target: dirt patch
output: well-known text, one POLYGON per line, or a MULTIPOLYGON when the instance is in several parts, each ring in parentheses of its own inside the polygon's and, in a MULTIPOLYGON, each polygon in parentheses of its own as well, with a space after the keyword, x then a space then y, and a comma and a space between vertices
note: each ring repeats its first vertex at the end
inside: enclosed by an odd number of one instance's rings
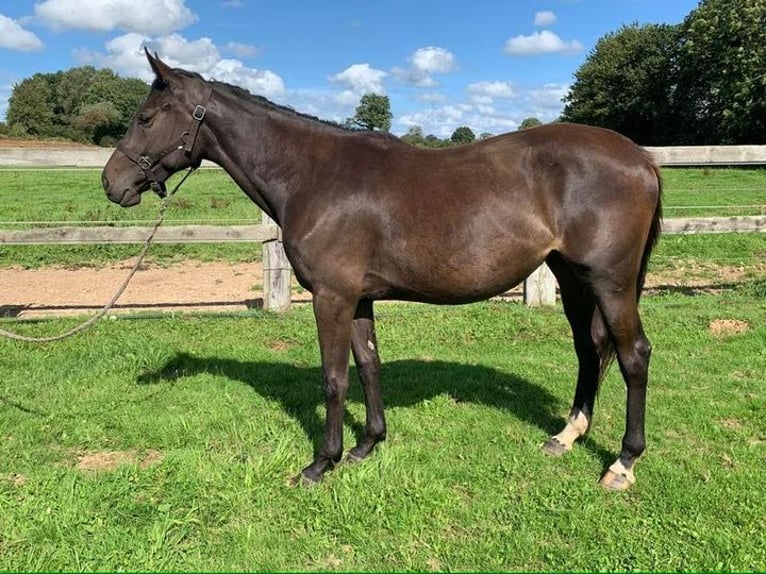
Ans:
POLYGON ((740 320, 730 319, 716 319, 710 322, 708 329, 712 335, 718 338, 723 338, 737 335, 745 333, 750 330, 750 326, 748 322, 740 320))
MULTIPOLYGON (((262 306, 262 267, 260 263, 240 263, 185 261, 164 267, 149 265, 140 269, 114 309, 113 314, 150 311, 167 312, 222 312, 241 311, 262 306)), ((133 264, 133 260, 127 260, 100 268, 75 268, 49 267, 38 269, 0 268, 0 317, 28 318, 93 313, 101 309, 125 278, 133 264)), ((766 274, 766 262, 753 267, 683 266, 648 274, 646 282, 647 292, 660 292, 678 290, 692 294, 719 292, 754 274, 766 274)), ((311 301, 311 294, 298 289, 294 280, 293 302, 311 301)), ((522 287, 518 286, 497 299, 518 301, 522 296, 522 287)), ((289 349, 290 342, 275 342, 275 352, 289 349)), ((711 330, 721 328, 726 328, 711 325, 711 330)))
POLYGON ((293 343, 283 340, 275 340, 268 345, 271 351, 278 352, 283 352, 288 350, 295 346, 293 343))
MULTIPOLYGON (((262 292, 259 286, 262 281, 262 268, 260 263, 240 263, 234 264, 223 262, 204 263, 193 261, 188 261, 166 267, 153 266, 141 267, 114 308, 113 313, 160 311, 196 312, 201 311, 239 311, 262 306, 262 292)), ((57 267, 36 269, 6 268, 0 270, 0 316, 26 318, 91 313, 101 309, 110 298, 128 274, 133 262, 128 260, 101 268, 61 268, 57 267)), ((309 300, 310 294, 293 291, 294 301, 309 300)))
POLYGON ((709 262, 693 261, 695 262, 681 262, 676 266, 648 274, 645 283, 645 288, 650 292, 673 291, 677 290, 690 294, 713 294, 726 290, 750 277, 766 274, 766 262, 747 266, 724 266, 709 262))
POLYGON ((5 476, 5 480, 9 483, 15 487, 21 487, 27 484, 28 480, 25 475, 14 473, 12 473, 5 476))
POLYGON ((75 469, 86 472, 111 471, 126 465, 138 464, 140 468, 145 469, 161 462, 164 456, 160 451, 152 449, 140 452, 136 450, 114 451, 102 451, 79 454, 75 465, 75 469))

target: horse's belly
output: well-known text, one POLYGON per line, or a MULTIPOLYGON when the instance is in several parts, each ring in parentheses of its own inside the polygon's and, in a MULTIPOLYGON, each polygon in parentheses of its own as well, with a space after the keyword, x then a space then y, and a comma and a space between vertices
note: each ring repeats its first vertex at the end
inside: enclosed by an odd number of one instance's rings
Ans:
POLYGON ((465 303, 483 300, 505 292, 522 282, 544 260, 544 255, 525 254, 524 257, 505 257, 498 260, 492 257, 470 258, 443 257, 404 266, 396 273, 389 275, 388 282, 387 297, 434 303, 449 304, 465 303))

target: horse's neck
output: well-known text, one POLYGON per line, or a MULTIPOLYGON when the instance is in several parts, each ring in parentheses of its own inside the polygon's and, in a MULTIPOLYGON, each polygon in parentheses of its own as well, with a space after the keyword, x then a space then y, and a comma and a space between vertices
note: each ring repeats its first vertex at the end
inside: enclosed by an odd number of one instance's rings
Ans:
POLYGON ((304 146, 310 126, 302 126, 300 120, 288 117, 275 110, 259 109, 254 113, 238 106, 228 109, 222 105, 218 122, 212 121, 210 126, 215 138, 215 144, 210 146, 205 155, 225 169, 234 180, 257 205, 280 225, 283 219, 284 209, 296 177, 310 168, 308 154, 296 153, 296 146, 304 146))

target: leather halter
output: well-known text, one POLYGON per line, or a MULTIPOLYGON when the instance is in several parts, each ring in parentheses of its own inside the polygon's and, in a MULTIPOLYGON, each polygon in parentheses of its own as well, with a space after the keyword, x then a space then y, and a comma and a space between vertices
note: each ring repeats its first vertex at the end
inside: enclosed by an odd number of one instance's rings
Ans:
MULTIPOLYGON (((121 152, 144 172, 150 188, 160 197, 164 198, 167 194, 164 181, 160 181, 156 173, 155 169, 165 157, 177 151, 183 150, 186 156, 190 157, 207 110, 204 104, 197 104, 192 112, 188 128, 184 131, 170 144, 155 154, 136 157, 120 142, 116 146, 121 152)), ((213 90, 211 85, 204 100, 205 104, 209 101, 213 90)), ((192 168, 196 169, 197 165, 192 168)))

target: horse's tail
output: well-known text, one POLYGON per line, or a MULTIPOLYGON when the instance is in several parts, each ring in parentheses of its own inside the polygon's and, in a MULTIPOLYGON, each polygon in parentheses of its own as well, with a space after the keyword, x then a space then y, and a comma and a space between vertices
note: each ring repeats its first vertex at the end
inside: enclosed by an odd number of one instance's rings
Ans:
MULTIPOLYGON (((655 176, 657 199, 648 235, 643 250, 636 286, 636 299, 638 303, 643 289, 650 256, 660 236, 662 217, 662 199, 663 183, 659 168, 647 150, 642 149, 643 154, 647 161, 650 168, 655 176)), ((600 389, 600 384, 605 377, 616 355, 616 351, 611 339, 608 335, 602 317, 600 328, 604 329, 604 336, 606 340, 606 347, 600 354, 600 372, 598 382, 600 389)))
POLYGON ((636 292, 637 300, 639 299, 643 288, 649 260, 651 253, 659 238, 661 229, 662 215, 662 200, 663 184, 661 175, 657 164, 647 151, 642 148, 643 154, 655 176, 657 188, 657 201, 653 215, 648 237, 644 247, 644 251, 642 257, 637 282, 637 288, 636 292))

